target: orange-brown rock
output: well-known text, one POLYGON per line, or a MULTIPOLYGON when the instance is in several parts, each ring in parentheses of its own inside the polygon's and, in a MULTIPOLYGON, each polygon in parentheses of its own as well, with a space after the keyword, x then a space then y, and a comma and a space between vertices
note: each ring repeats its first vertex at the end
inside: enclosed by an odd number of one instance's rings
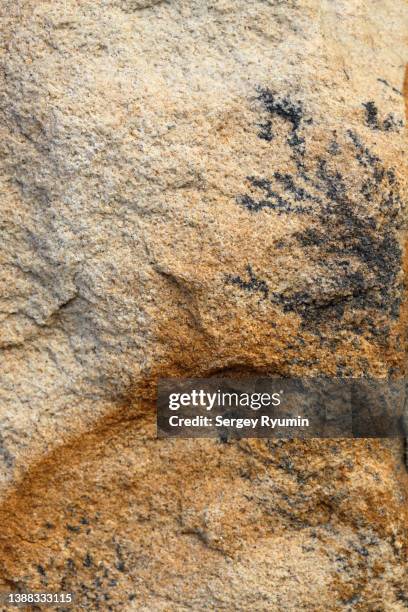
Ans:
POLYGON ((276 376, 399 377, 406 375, 407 353, 406 247, 407 233, 407 165, 403 75, 408 56, 408 5, 405 0, 374 2, 351 0, 101 0, 2 0, 1 13, 0 168, 2 235, 0 247, 0 585, 2 590, 70 591, 76 594, 75 610, 358 610, 395 612, 407 609, 408 483, 401 440, 249 440, 224 443, 207 440, 156 440, 154 389, 159 377, 268 374, 276 376))

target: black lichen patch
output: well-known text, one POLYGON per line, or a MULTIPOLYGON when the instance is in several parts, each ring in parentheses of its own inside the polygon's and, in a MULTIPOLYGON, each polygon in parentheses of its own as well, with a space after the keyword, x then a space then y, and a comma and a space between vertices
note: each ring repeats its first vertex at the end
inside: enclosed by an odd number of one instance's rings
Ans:
POLYGON ((294 102, 287 96, 281 98, 266 88, 259 88, 259 94, 258 98, 262 103, 269 114, 273 117, 275 116, 280 117, 292 124, 292 131, 296 131, 299 127, 303 116, 303 110, 300 101, 294 102))
POLYGON ((127 556, 127 552, 117 542, 113 541, 119 563, 114 559, 110 561, 97 559, 97 551, 87 551, 85 556, 74 561, 71 557, 67 560, 61 574, 61 590, 75 592, 78 605, 91 610, 104 610, 122 609, 129 595, 123 587, 121 580, 125 566, 124 560, 127 556), (119 600, 113 607, 105 603, 114 600, 113 594, 119 600), (85 582, 76 582, 81 576, 85 582))
MULTIPOLYGON (((319 196, 311 194, 308 190, 296 184, 294 177, 288 173, 283 173, 276 171, 274 173, 274 177, 278 183, 280 183, 288 194, 292 195, 294 200, 300 202, 313 202, 321 204, 322 200, 319 196)), ((302 207, 300 212, 306 212, 306 210, 311 210, 309 206, 309 208, 302 207)))
POLYGON ((271 119, 266 121, 266 122, 259 124, 260 130, 258 134, 259 138, 260 138, 269 142, 273 140, 272 123, 271 119))
MULTIPOLYGON (((289 173, 275 172, 273 177, 274 185, 270 179, 251 176, 247 177, 250 187, 261 190, 261 197, 255 198, 252 193, 239 195, 236 199, 237 203, 251 212, 258 212, 264 209, 274 210, 278 214, 301 213, 308 213, 311 209, 310 203, 319 201, 317 197, 309 193, 305 188, 296 185, 293 177, 289 173)), ((277 118, 283 120, 287 127, 287 134, 286 141, 292 152, 292 157, 301 174, 303 170, 303 158, 305 151, 305 138, 302 132, 302 126, 312 123, 312 119, 305 116, 303 106, 299 100, 294 100, 289 96, 281 96, 266 88, 258 88, 258 98, 269 117, 265 123, 260 124, 261 130, 257 135, 262 139, 269 141, 273 140, 280 126, 276 122, 277 118)))
POLYGON ((313 324, 317 321, 323 322, 328 319, 337 321, 342 319, 346 306, 352 301, 356 302, 359 298, 362 303, 364 294, 365 286, 364 280, 358 273, 341 276, 334 285, 331 293, 325 293, 324 284, 318 277, 315 281, 313 291, 297 291, 288 295, 276 293, 273 294, 274 301, 282 306, 284 312, 294 312, 302 317, 306 326, 313 324))
MULTIPOLYGON (((246 276, 229 275, 225 281, 242 290, 259 294, 261 298, 281 307, 284 312, 293 312, 301 316, 304 326, 319 333, 320 324, 352 327, 354 334, 369 333, 379 339, 388 333, 391 319, 399 315, 401 284, 400 274, 402 255, 398 237, 402 224, 404 206, 396 171, 384 165, 379 156, 370 150, 355 130, 333 131, 327 135, 327 145, 321 147, 321 155, 309 154, 308 130, 304 128, 309 122, 300 102, 292 102, 289 96, 278 96, 265 89, 260 89, 259 98, 269 115, 267 127, 268 137, 274 138, 274 129, 286 129, 275 123, 276 118, 283 119, 287 125, 288 136, 285 141, 290 150, 289 155, 293 163, 282 169, 278 166, 271 169, 270 178, 248 176, 248 193, 238 196, 236 202, 254 214, 268 208, 279 214, 307 214, 310 219, 309 227, 284 240, 287 248, 294 239, 303 250, 313 277, 284 292, 275 291, 247 265, 246 276)), ((374 103, 365 103, 366 121, 372 129, 391 130, 397 125, 391 116, 381 121, 374 103)))
POLYGON ((379 158, 371 153, 354 132, 349 131, 348 135, 354 147, 354 157, 363 170, 360 174, 360 192, 366 202, 366 207, 359 211, 353 192, 340 172, 328 170, 328 160, 319 158, 313 180, 319 179, 324 197, 323 204, 318 213, 316 226, 294 235, 304 248, 318 247, 316 261, 322 271, 322 279, 331 279, 334 298, 325 304, 314 304, 309 295, 296 295, 286 302, 286 308, 292 309, 310 319, 322 316, 322 308, 330 308, 330 318, 341 319, 347 304, 354 309, 373 309, 395 318, 399 310, 399 287, 398 276, 401 265, 402 252, 397 237, 403 205, 395 172, 384 167, 379 158), (388 222, 380 228, 371 208, 375 203, 379 212, 387 218, 388 222))
POLYGON ((271 143, 275 136, 274 127, 274 120, 279 118, 285 121, 289 126, 289 133, 287 139, 289 145, 293 147, 301 148, 304 143, 303 138, 298 134, 302 123, 311 123, 313 119, 305 117, 304 110, 302 104, 299 100, 294 100, 289 96, 280 96, 269 89, 260 87, 258 90, 258 100, 264 108, 269 118, 263 123, 259 124, 260 130, 258 137, 271 143))
POLYGON ((403 123, 401 120, 396 120, 393 114, 389 114, 385 119, 381 120, 379 117, 379 113, 374 101, 369 101, 362 104, 365 109, 365 122, 367 126, 374 130, 385 131, 398 131, 402 127, 403 123))
POLYGON ((263 295, 263 299, 268 299, 272 303, 281 307, 284 313, 294 312, 304 319, 304 326, 309 327, 310 323, 322 322, 328 318, 338 320, 342 318, 347 304, 354 300, 354 306, 358 301, 361 308, 365 306, 366 281, 360 272, 352 272, 338 276, 337 280, 330 293, 325 294, 325 279, 316 278, 312 290, 296 291, 291 293, 273 292, 265 281, 260 279, 253 274, 251 266, 247 264, 248 281, 239 276, 233 276, 229 275, 226 279, 226 284, 233 284, 246 291, 255 293, 260 291, 263 295))
MULTIPOLYGON (((289 199, 285 197, 274 188, 269 180, 252 176, 246 177, 250 186, 261 191, 262 195, 258 200, 248 194, 241 195, 237 197, 237 203, 244 207, 251 212, 257 212, 266 208, 274 210, 279 214, 288 213, 305 213, 309 211, 311 207, 291 203, 289 199)), ((308 199, 312 201, 312 197, 308 195, 306 191, 295 186, 290 175, 282 175, 279 173, 275 173, 276 183, 279 189, 279 183, 292 195, 294 200, 304 202, 308 199)))
POLYGON ((366 114, 365 120, 367 125, 370 127, 374 129, 379 129, 378 118, 378 110, 373 101, 371 101, 362 104, 365 108, 366 114))
POLYGON ((246 291, 254 293, 260 293, 263 295, 263 299, 268 299, 269 290, 267 284, 264 280, 259 279, 254 273, 251 266, 248 264, 246 268, 248 279, 249 280, 245 280, 237 274, 237 276, 227 275, 226 280, 226 284, 235 285, 246 291))

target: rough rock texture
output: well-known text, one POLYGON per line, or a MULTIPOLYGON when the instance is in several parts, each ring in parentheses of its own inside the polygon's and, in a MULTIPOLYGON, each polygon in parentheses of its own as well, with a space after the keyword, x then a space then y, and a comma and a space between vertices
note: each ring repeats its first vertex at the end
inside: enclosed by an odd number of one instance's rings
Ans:
POLYGON ((154 386, 159 376, 245 375, 258 372, 276 375, 402 376, 407 362, 407 312, 404 282, 407 185, 407 165, 403 86, 408 50, 408 3, 402 0, 3 0, 1 4, 0 173, 1 240, 0 419, 0 584, 2 589, 73 590, 86 610, 347 610, 398 611, 407 610, 408 486, 401 441, 245 441, 224 444, 212 441, 156 441, 154 386))

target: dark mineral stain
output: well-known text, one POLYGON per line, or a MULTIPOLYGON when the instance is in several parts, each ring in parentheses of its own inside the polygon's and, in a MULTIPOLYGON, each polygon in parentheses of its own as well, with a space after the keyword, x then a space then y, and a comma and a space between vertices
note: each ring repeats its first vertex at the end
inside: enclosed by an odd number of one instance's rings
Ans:
MULTIPOLYGON (((310 206, 304 206, 293 204, 286 198, 279 194, 277 190, 272 187, 271 181, 260 177, 249 176, 247 179, 251 187, 259 189, 263 193, 263 197, 258 200, 247 194, 238 196, 236 202, 251 212, 257 212, 266 208, 274 210, 279 214, 288 213, 306 213, 310 211, 310 206)), ((300 188, 296 188, 290 175, 282 175, 279 173, 275 173, 275 178, 278 183, 283 183, 286 187, 295 197, 294 199, 298 201, 314 200, 306 191, 300 188)))
POLYGON ((116 569, 121 572, 125 572, 126 570, 125 564, 124 562, 122 550, 121 546, 118 543, 116 546, 116 552, 118 560, 115 566, 116 569))
MULTIPOLYGON (((321 198, 308 192, 307 190, 300 186, 296 185, 294 178, 288 173, 274 172, 274 177, 285 189, 288 193, 292 194, 295 200, 304 202, 305 201, 320 203, 322 202, 321 198)), ((306 209, 302 209, 303 212, 306 209)))
POLYGON ((408 608, 408 593, 404 593, 401 589, 397 594, 396 596, 398 601, 400 601, 407 605, 408 608))
POLYGON ((272 126, 272 122, 273 121, 269 120, 265 122, 260 124, 259 123, 260 130, 259 134, 259 138, 263 139, 269 142, 273 140, 272 126))
POLYGON ((0 434, 0 456, 3 460, 7 468, 12 468, 15 462, 14 458, 5 445, 4 440, 4 439, 1 433, 0 434))
MULTIPOLYGON (((388 320, 398 316, 400 304, 400 283, 398 279, 402 258, 402 251, 397 237, 403 205, 395 169, 385 167, 379 156, 370 150, 355 130, 348 130, 342 134, 336 130, 329 135, 325 154, 318 156, 309 155, 306 126, 312 119, 305 120, 304 108, 300 102, 295 102, 287 95, 279 96, 267 89, 259 88, 258 97, 269 117, 261 138, 272 139, 274 135, 274 119, 281 118, 289 125, 289 135, 286 141, 296 169, 294 174, 285 170, 272 169, 270 177, 247 176, 250 192, 237 197, 237 203, 256 214, 267 208, 278 214, 309 214, 314 225, 291 236, 305 249, 309 259, 319 272, 311 285, 296 291, 274 292, 266 281, 256 275, 248 262, 245 275, 228 275, 225 282, 246 291, 260 294, 264 300, 280 305, 284 312, 293 312, 302 317, 303 325, 317 331, 320 323, 327 322, 341 324, 346 309, 365 311, 363 319, 366 330, 377 336, 388 333, 388 326, 377 321, 372 311, 380 312, 388 320), (343 153, 350 161, 350 178, 339 170, 334 159, 343 153), (260 197, 254 198, 254 190, 259 190, 260 197), (381 217, 388 220, 378 226, 381 217)), ((391 115, 381 121, 374 102, 370 101, 364 104, 366 126, 383 131, 393 130, 396 124, 391 115)), ((362 333, 357 323, 352 330, 362 333)))
POLYGON ((290 129, 287 141, 290 146, 301 151, 304 144, 304 139, 299 133, 299 129, 302 123, 312 123, 312 118, 305 118, 302 102, 293 100, 289 95, 281 96, 273 92, 267 88, 260 87, 258 90, 258 100, 263 106, 269 117, 265 122, 258 125, 261 129, 257 136, 262 139, 270 142, 275 138, 274 125, 274 119, 278 118, 282 119, 289 124, 290 129))
POLYGON ((92 559, 89 553, 87 553, 84 559, 83 564, 86 567, 91 567, 92 563, 92 559))
MULTIPOLYGON (((372 154, 368 148, 362 142, 358 135, 354 131, 349 129, 347 133, 354 145, 356 150, 355 157, 359 163, 361 165, 366 168, 370 167, 375 168, 380 164, 380 158, 374 154, 372 154)), ((379 181, 381 177, 377 177, 376 180, 379 181)))
POLYGON ((338 141, 337 143, 336 139, 333 139, 329 144, 328 149, 328 153, 331 155, 338 155, 340 151, 340 147, 338 141))
POLYGON ((220 431, 219 434, 219 442, 223 444, 227 444, 228 442, 228 433, 225 431, 220 431))
POLYGON ((282 97, 278 96, 266 88, 258 88, 259 95, 258 98, 262 103, 266 111, 273 117, 279 117, 291 123, 293 132, 299 128, 303 115, 303 110, 300 101, 293 102, 288 96, 282 97))
POLYGON ((382 78, 377 78, 377 81, 382 83, 392 90, 395 93, 401 96, 403 96, 403 93, 398 89, 389 84, 387 80, 382 78))
POLYGON ((265 281, 258 278, 254 273, 252 269, 251 265, 248 264, 246 268, 248 279, 249 280, 245 280, 238 275, 237 276, 227 275, 226 280, 226 284, 237 285, 242 289, 249 292, 260 292, 265 300, 268 297, 269 291, 268 287, 265 281))
POLYGON ((366 115, 365 120, 367 125, 375 129, 379 129, 378 122, 378 110, 374 102, 370 101, 362 104, 364 105, 366 111, 366 115))
POLYGON ((385 131, 397 131, 403 124, 401 120, 396 120, 392 114, 387 115, 387 116, 384 120, 380 120, 379 113, 374 101, 369 101, 362 104, 365 109, 365 122, 367 126, 374 130, 385 131))
POLYGON ((76 568, 75 563, 73 560, 74 559, 69 558, 66 562, 67 566, 70 571, 75 571, 76 568))

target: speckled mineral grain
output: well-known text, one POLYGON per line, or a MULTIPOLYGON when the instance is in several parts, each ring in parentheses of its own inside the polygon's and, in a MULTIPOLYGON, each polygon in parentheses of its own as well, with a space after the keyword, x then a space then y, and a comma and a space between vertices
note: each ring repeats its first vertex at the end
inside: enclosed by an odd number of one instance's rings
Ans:
POLYGON ((407 183, 404 72, 408 56, 408 2, 399 0, 1 0, 0 143, 1 270, 0 389, 0 589, 75 592, 75 609, 102 610, 402 611, 407 609, 408 487, 401 441, 361 440, 264 441, 156 440, 154 395, 157 377, 268 374, 276 376, 403 376, 407 357, 407 314, 404 283, 407 183))

